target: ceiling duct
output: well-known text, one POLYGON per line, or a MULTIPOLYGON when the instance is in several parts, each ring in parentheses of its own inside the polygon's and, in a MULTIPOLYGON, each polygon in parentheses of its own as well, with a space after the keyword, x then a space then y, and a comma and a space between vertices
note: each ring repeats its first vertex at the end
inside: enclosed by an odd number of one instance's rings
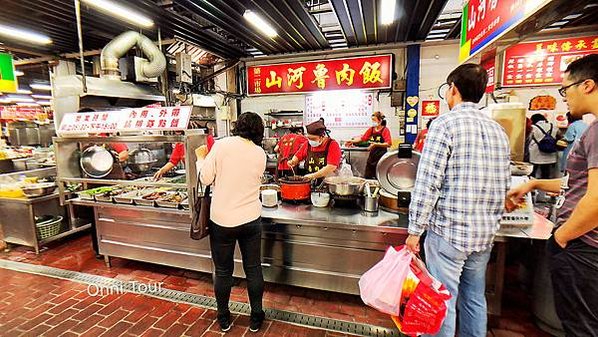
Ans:
POLYGON ((145 78, 156 78, 163 72, 166 67, 166 61, 165 57, 158 47, 154 44, 152 40, 137 32, 133 31, 128 31, 119 35, 105 46, 101 52, 101 66, 102 72, 101 77, 113 80, 120 80, 121 78, 119 67, 119 59, 135 46, 141 50, 148 60, 142 59, 135 63, 135 72, 141 75, 145 78))

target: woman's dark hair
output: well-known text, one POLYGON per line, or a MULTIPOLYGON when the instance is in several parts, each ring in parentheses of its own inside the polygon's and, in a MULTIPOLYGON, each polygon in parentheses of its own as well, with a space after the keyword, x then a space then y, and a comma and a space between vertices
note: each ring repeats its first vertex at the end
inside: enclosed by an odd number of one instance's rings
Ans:
POLYGON ((532 124, 536 124, 541 121, 547 121, 546 117, 543 115, 538 113, 531 116, 532 124))
POLYGON ((380 122, 382 126, 386 126, 387 124, 387 122, 384 115, 379 111, 377 111, 372 114, 372 117, 376 117, 380 122))
POLYGON ((261 146, 264 136, 264 124, 262 118, 257 114, 253 112, 245 112, 240 115, 237 120, 234 128, 232 132, 234 136, 239 136, 251 140, 255 145, 261 146))
POLYGON ((293 133, 297 134, 301 134, 303 135, 304 133, 304 131, 303 127, 292 127, 291 129, 290 127, 290 132, 293 133))
POLYGON ((468 63, 459 66, 448 75, 447 80, 447 84, 453 84, 458 90, 463 101, 468 102, 478 103, 484 95, 488 81, 488 73, 481 65, 468 63))

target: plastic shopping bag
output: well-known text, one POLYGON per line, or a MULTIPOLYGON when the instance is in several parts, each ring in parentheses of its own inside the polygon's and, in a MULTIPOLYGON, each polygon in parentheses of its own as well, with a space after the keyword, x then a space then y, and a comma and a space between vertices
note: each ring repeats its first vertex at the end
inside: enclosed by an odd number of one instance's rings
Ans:
POLYGON ((364 303, 384 313, 392 315, 399 315, 401 294, 403 286, 403 282, 406 278, 409 272, 412 255, 408 250, 402 247, 397 248, 389 247, 383 259, 362 275, 359 281, 360 295, 364 303))
POLYGON ((447 310, 446 301, 452 297, 446 288, 438 281, 431 276, 420 259, 412 255, 407 275, 403 282, 403 286, 401 294, 399 315, 392 315, 392 319, 402 333, 411 336, 415 336, 423 334, 435 334, 439 331, 446 316, 447 310))

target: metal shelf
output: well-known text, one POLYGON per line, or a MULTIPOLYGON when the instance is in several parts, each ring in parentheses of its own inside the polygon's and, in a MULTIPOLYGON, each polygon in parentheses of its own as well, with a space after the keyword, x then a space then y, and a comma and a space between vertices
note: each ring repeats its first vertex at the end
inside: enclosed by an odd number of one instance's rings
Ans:
POLYGON ((125 180, 98 179, 86 178, 60 178, 56 180, 59 182, 86 183, 96 184, 115 185, 137 186, 160 187, 171 187, 176 188, 187 189, 188 185, 185 183, 156 182, 145 181, 125 180))
POLYGON ((303 116, 303 113, 267 113, 264 115, 272 117, 286 117, 299 116, 303 116))

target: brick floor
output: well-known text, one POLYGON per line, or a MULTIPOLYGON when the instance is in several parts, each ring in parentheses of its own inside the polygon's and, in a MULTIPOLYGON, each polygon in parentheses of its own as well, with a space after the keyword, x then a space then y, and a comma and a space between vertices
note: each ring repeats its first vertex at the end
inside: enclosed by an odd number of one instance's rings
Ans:
MULTIPOLYGON (((0 269, 0 278, 3 284, 0 293, 0 336, 91 336, 95 337, 126 336, 224 336, 218 330, 214 311, 183 304, 179 304, 135 294, 115 294, 108 304, 97 304, 101 301, 90 301, 86 308, 78 304, 90 297, 80 284, 42 276, 0 269), (29 302, 33 299, 43 297, 38 289, 42 284, 53 291, 69 294, 70 298, 63 298, 61 303, 39 303, 43 311, 25 318, 25 315, 16 313, 31 313, 37 309, 20 307, 18 303, 29 302), (126 319, 140 310, 144 315, 138 322, 134 323, 126 319), (93 313, 86 315, 73 315, 77 313, 84 313, 89 307, 94 307, 93 313), (143 302, 145 306, 130 305, 131 299, 143 302), (152 312, 157 314, 152 316, 147 309, 151 305, 152 312), (109 312, 103 310, 113 308, 109 312), (100 306, 99 310, 93 306, 100 306)), ((248 317, 234 315, 233 320, 233 328, 225 336, 274 336, 278 337, 291 336, 348 336, 340 334, 329 335, 326 331, 294 326, 279 322, 265 322, 262 331, 256 334, 248 331, 248 317)))
MULTIPOLYGON (((128 314, 120 320, 132 324, 129 330, 136 331, 132 335, 139 336, 146 332, 150 335, 157 329, 147 331, 154 324, 164 327, 176 317, 178 322, 189 327, 189 335, 196 335, 205 329, 206 321, 212 322, 215 318, 215 311, 197 312, 187 308, 182 312, 175 304, 133 294, 128 294, 124 303, 119 302, 120 296, 111 295, 100 297, 83 297, 87 286, 79 285, 73 289, 68 281, 55 280, 59 286, 41 285, 36 294, 45 305, 24 313, 12 311, 10 315, 18 314, 29 320, 49 311, 52 316, 69 308, 80 311, 71 318, 80 322, 83 318, 100 315, 103 320, 119 308, 128 314)), ((137 281, 147 283, 164 282, 163 287, 206 296, 214 296, 212 280, 211 275, 182 269, 116 258, 112 258, 112 268, 106 267, 103 261, 96 259, 91 248, 90 235, 82 234, 69 239, 51 243, 38 256, 28 247, 13 247, 9 253, 0 253, 0 259, 4 259, 48 266, 130 281, 137 281)), ((271 308, 393 328, 394 325, 388 316, 364 305, 358 296, 267 283, 264 296, 264 307, 271 308)), ((531 304, 529 298, 513 284, 507 281, 503 303, 503 315, 493 327, 500 333, 512 332, 531 337, 549 337, 535 326, 529 309, 531 304)), ((34 298, 20 300, 18 291, 0 284, 0 323, 3 319, 3 309, 2 298, 5 293, 11 292, 9 299, 28 309, 35 304, 34 298)), ((230 300, 248 302, 245 281, 236 279, 230 300)), ((110 328, 104 324, 94 328, 97 337, 110 328)), ((80 323, 72 330, 79 332, 78 326, 85 326, 80 323)), ((297 335, 292 328, 289 335, 297 335)))

